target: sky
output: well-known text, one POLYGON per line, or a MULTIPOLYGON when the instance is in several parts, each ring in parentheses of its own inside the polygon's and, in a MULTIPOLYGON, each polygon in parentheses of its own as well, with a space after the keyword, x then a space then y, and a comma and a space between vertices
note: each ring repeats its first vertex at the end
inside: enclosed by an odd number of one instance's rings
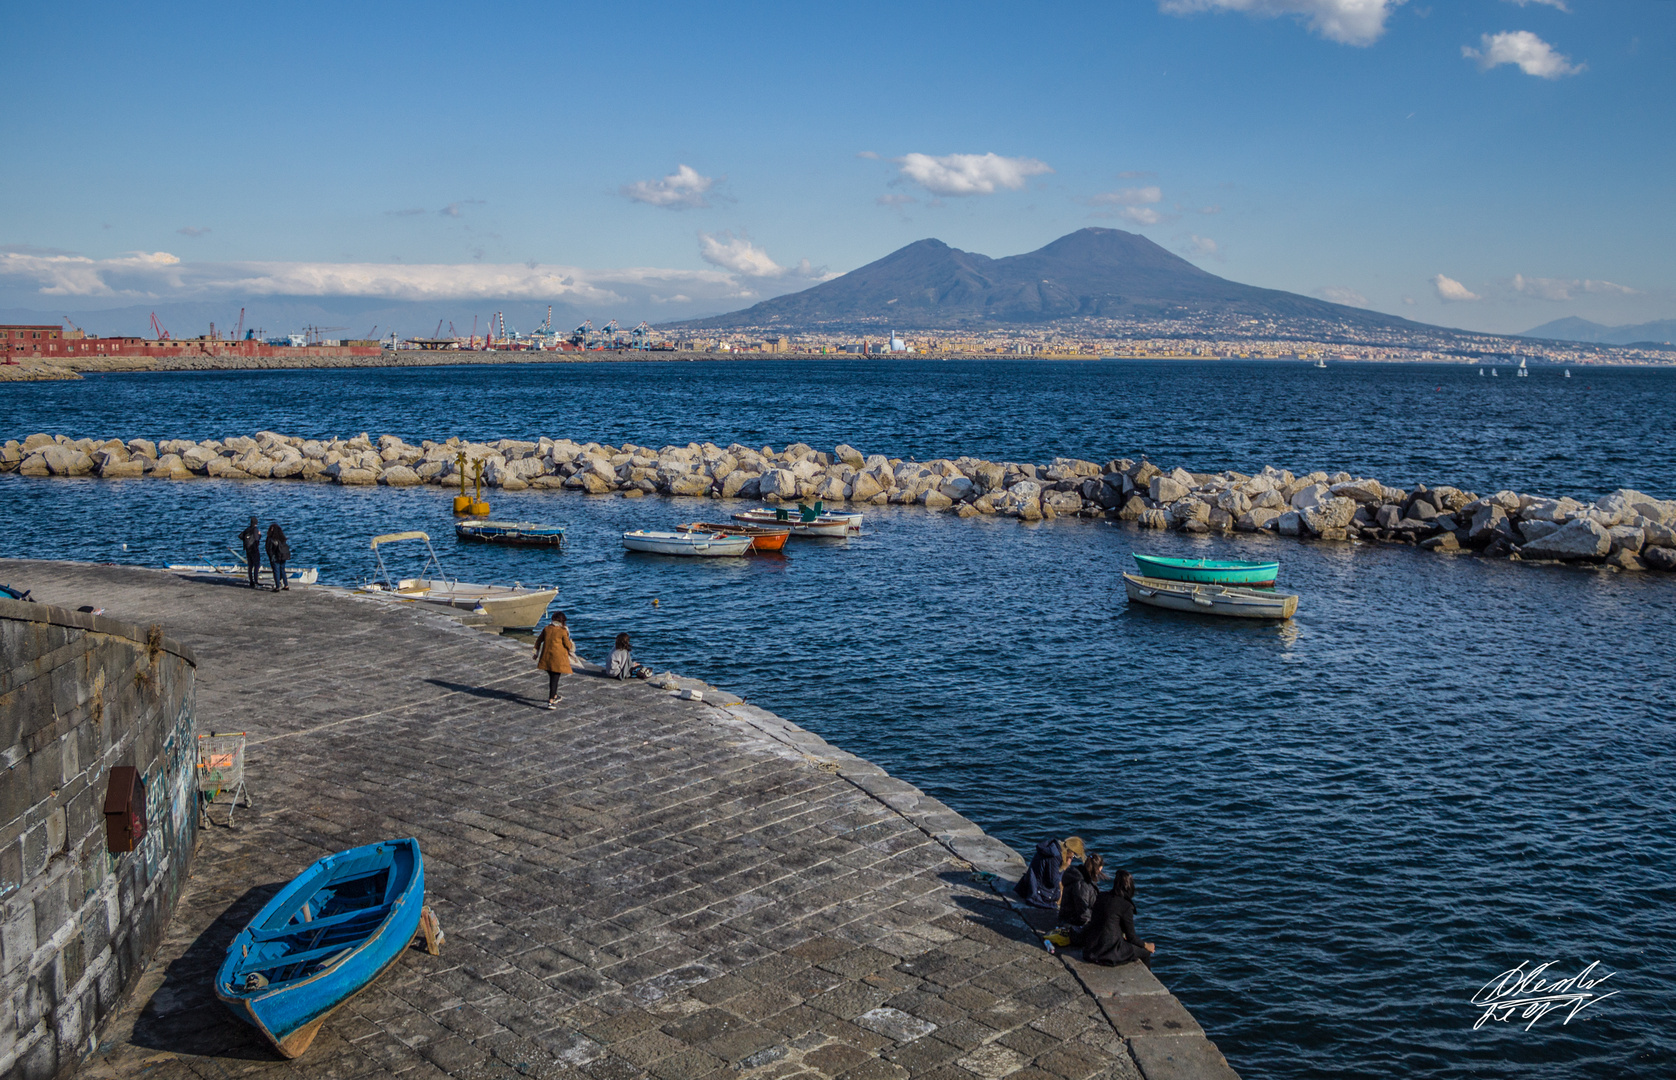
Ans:
POLYGON ((1514 333, 1566 315, 1614 325, 1676 317, 1676 0, 1108 0, 1104 3, 588 4, 30 4, 0 0, 0 30, 10 46, 0 85, 0 310, 68 311, 292 297, 421 304, 462 324, 499 298, 652 323, 733 309, 843 273, 926 236, 996 257, 1028 251, 1086 225, 1132 229, 1218 275, 1461 328, 1514 333))

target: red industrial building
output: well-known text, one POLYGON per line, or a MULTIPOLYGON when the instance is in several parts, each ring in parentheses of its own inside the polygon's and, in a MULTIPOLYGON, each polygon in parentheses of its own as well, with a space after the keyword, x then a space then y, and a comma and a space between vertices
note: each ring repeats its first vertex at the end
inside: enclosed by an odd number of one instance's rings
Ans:
POLYGON ((202 338, 180 340, 133 337, 89 337, 78 331, 66 331, 54 325, 0 325, 0 341, 4 341, 6 360, 69 358, 96 356, 150 357, 211 356, 262 358, 277 357, 331 356, 335 357, 376 356, 382 351, 378 345, 329 346, 302 346, 274 345, 254 340, 225 340, 202 338))

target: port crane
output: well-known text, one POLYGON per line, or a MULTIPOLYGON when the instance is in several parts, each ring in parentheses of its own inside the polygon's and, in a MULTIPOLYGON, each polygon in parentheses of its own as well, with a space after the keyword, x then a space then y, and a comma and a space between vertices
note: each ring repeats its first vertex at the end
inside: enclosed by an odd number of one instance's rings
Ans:
POLYGON ((157 340, 170 340, 170 334, 160 323, 154 310, 150 315, 150 320, 152 328, 157 340))
POLYGON ((594 329, 591 320, 587 320, 573 331, 569 338, 570 343, 579 348, 587 348, 594 329))
POLYGON ((311 325, 304 328, 306 337, 313 339, 308 343, 318 345, 322 339, 322 335, 328 332, 344 330, 348 328, 342 326, 334 327, 320 327, 311 325))
POLYGON ((231 340, 241 340, 244 335, 244 328, 246 309, 241 307, 235 331, 231 340))

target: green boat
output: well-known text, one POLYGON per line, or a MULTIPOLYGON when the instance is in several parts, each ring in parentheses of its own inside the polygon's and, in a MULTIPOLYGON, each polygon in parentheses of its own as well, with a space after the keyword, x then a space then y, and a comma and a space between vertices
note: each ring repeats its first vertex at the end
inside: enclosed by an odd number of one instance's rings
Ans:
POLYGON ((1275 585, 1279 562, 1251 562, 1231 560, 1172 558, 1147 556, 1132 552, 1132 556, 1138 565, 1143 576, 1160 579, 1205 584, 1241 585, 1262 587, 1275 585))

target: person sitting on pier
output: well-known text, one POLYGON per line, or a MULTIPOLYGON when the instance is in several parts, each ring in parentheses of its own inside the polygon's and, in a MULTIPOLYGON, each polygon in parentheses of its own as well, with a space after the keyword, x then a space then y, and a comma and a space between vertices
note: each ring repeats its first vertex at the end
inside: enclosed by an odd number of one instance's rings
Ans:
POLYGON ((262 533, 259 527, 257 516, 251 515, 248 526, 237 536, 242 544, 246 562, 248 583, 251 588, 258 588, 261 567, 262 541, 262 533))
POLYGON ((1041 841, 1028 869, 1015 886, 1015 893, 1032 906, 1055 910, 1059 907, 1063 874, 1075 859, 1084 855, 1084 843, 1081 838, 1072 836, 1061 841, 1050 838, 1041 841))
POLYGON ((1103 857, 1095 852, 1086 856, 1082 864, 1069 867, 1063 877, 1061 898, 1059 908, 1061 925, 1080 928, 1088 925, 1099 896, 1098 884, 1106 877, 1103 867, 1103 857))
POLYGON ((651 674, 650 669, 634 661, 628 633, 619 633, 615 639, 614 648, 607 665, 607 676, 619 680, 626 680, 632 678, 648 678, 651 674))
POLYGON ((1087 926, 1077 937, 1075 943, 1081 946, 1085 962, 1106 966, 1115 966, 1139 959, 1149 967, 1156 948, 1153 943, 1139 941, 1132 922, 1135 910, 1132 900, 1135 886, 1133 877, 1127 870, 1119 869, 1114 872, 1111 890, 1101 894, 1087 926))
POLYGON ((274 582, 273 591, 289 590, 289 586, 285 568, 290 556, 290 551, 286 537, 280 525, 276 522, 270 524, 266 534, 265 547, 274 582))
POLYGON ((547 709, 555 709, 560 698, 558 693, 559 681, 563 675, 572 673, 571 657, 574 652, 574 645, 568 632, 566 616, 561 612, 553 612, 549 623, 536 638, 534 655, 538 668, 548 673, 548 699, 546 705, 547 709))

